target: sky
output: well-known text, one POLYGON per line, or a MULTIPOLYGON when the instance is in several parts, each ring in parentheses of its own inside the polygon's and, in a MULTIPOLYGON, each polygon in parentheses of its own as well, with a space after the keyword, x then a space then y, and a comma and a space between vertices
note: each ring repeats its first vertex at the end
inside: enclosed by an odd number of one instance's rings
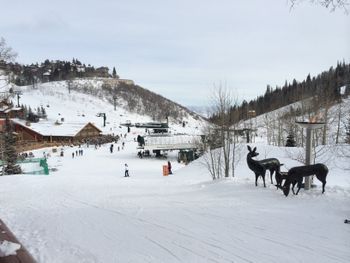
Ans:
POLYGON ((331 11, 320 6, 304 1, 291 9, 287 0, 223 0, 219 1, 199 0, 151 0, 147 1, 137 0, 94 0, 26 1, 1 1, 0 34, 18 54, 17 62, 27 64, 41 62, 47 59, 71 60, 77 57, 82 63, 101 66, 115 67, 120 78, 133 79, 136 84, 162 95, 185 106, 208 106, 212 103, 211 98, 215 88, 221 86, 230 90, 235 98, 249 100, 264 94, 267 84, 274 86, 283 86, 286 80, 291 83, 294 78, 301 82, 309 73, 313 76, 336 65, 338 61, 350 62, 350 16, 342 10, 331 11))

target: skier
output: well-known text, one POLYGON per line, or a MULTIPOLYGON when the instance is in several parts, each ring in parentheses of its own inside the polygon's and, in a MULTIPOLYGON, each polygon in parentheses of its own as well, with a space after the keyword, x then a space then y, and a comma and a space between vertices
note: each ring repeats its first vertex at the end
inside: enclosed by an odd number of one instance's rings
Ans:
POLYGON ((112 143, 110 146, 110 153, 114 153, 113 152, 114 145, 112 143))
POLYGON ((125 162, 125 176, 123 177, 129 177, 129 171, 128 166, 125 162))

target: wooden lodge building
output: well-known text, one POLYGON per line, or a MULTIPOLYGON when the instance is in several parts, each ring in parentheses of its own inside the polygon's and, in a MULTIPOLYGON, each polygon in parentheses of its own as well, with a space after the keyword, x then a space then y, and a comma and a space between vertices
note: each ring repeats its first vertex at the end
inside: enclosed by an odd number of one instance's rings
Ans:
POLYGON ((60 145, 81 143, 85 139, 93 137, 97 137, 101 135, 102 131, 91 122, 85 123, 54 122, 50 121, 30 122, 23 120, 24 112, 22 108, 14 106, 12 102, 9 102, 8 98, 0 100, 0 132, 4 132, 5 119, 9 118, 13 127, 13 131, 16 138, 16 145, 17 151, 22 151, 35 149, 45 147, 56 146, 60 145))
MULTIPOLYGON (((91 122, 85 123, 56 123, 41 121, 38 123, 31 123, 18 119, 10 119, 13 126, 13 129, 16 136, 16 146, 18 151, 23 151, 46 147, 82 143, 83 140, 88 138, 100 136, 102 131, 91 122)), ((5 119, 0 119, 0 130, 4 131, 5 119)))
POLYGON ((95 137, 100 135, 102 131, 93 124, 91 122, 87 123, 61 123, 59 124, 40 121, 39 123, 30 123, 17 119, 13 119, 11 120, 14 125, 14 130, 18 135, 18 140, 23 141, 29 140, 33 141, 44 142, 68 142, 72 143, 80 141, 85 138, 91 137, 95 137))
POLYGON ((24 116, 24 112, 22 108, 20 107, 14 107, 12 103, 8 102, 6 99, 0 101, 0 118, 7 118, 5 117, 12 118, 23 118, 24 116))

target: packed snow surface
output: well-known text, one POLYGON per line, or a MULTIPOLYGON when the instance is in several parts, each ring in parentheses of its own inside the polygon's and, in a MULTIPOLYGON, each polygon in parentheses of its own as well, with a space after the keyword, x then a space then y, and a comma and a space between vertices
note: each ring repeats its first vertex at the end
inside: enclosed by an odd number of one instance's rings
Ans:
POLYGON ((21 245, 16 243, 5 240, 4 241, 0 241, 0 258, 3 257, 5 257, 11 255, 16 255, 16 252, 19 248, 20 250, 21 245))
MULTIPOLYGON (((350 226, 342 222, 350 216, 349 198, 350 194, 350 178, 343 168, 333 162, 328 164, 330 169, 325 194, 321 194, 321 189, 316 179, 317 187, 308 191, 301 190, 298 196, 290 195, 286 197, 270 183, 270 179, 266 177, 267 187, 262 187, 262 180, 256 188, 253 174, 247 167, 245 157, 247 152, 246 147, 242 148, 241 160, 237 168, 236 177, 232 179, 212 181, 206 169, 199 159, 186 166, 176 162, 175 152, 168 154, 168 160, 172 162, 174 175, 162 177, 162 166, 166 165, 167 159, 138 158, 133 133, 124 138, 125 149, 111 153, 108 145, 97 147, 83 145, 83 156, 71 156, 79 147, 66 147, 64 158, 46 148, 35 152, 36 157, 50 151, 49 166, 58 170, 48 175, 20 175, 0 177, 1 217, 29 251, 40 262, 220 262, 348 262, 350 257, 350 226), (124 178, 124 163, 129 164, 130 178, 124 178)), ((277 157, 289 168, 299 163, 290 159, 285 149, 256 144, 261 157, 277 157)))
MULTIPOLYGON (((133 129, 114 146, 114 152, 110 153, 109 144, 98 147, 84 145, 64 148, 64 156, 60 158, 61 146, 54 152, 50 148, 34 151, 35 157, 51 154, 48 160, 50 175, 24 175, 0 176, 0 217, 39 263, 114 262, 279 262, 350 262, 350 225, 343 222, 350 217, 350 159, 349 146, 328 146, 318 149, 319 156, 316 161, 324 163, 330 168, 325 193, 321 194, 320 182, 315 179, 317 187, 307 191, 301 190, 298 196, 290 195, 286 197, 266 178, 267 188, 263 186, 260 178, 256 188, 254 174, 249 169, 246 162, 247 146, 242 144, 239 162, 233 178, 213 181, 200 158, 186 166, 176 161, 177 151, 169 152, 167 159, 146 158, 138 159, 135 138, 144 131, 133 129), (162 167, 169 160, 173 165, 173 175, 162 176, 162 167), (124 178, 124 166, 126 162, 129 168, 130 177, 124 178), (83 149, 83 156, 71 156, 79 149, 83 149), (125 148, 120 147, 124 140, 125 148)), ((46 122, 84 123, 92 122, 106 133, 124 134, 127 129, 119 124, 129 120, 133 123, 153 121, 150 117, 133 114, 119 107, 115 111, 112 105, 103 100, 74 92, 68 94, 67 89, 62 83, 47 83, 35 89, 22 89, 21 104, 30 105, 34 109, 39 106, 45 107, 48 117, 46 122), (96 116, 100 111, 107 114, 107 126, 102 128, 102 118, 96 116)), ((284 164, 283 171, 302 164, 294 159, 304 154, 302 149, 267 146, 265 142, 258 142, 250 146, 257 146, 258 159, 276 157, 284 164)), ((188 118, 186 128, 171 121, 172 133, 200 134, 201 122, 188 118)), ((24 172, 34 167, 23 165, 24 172)))

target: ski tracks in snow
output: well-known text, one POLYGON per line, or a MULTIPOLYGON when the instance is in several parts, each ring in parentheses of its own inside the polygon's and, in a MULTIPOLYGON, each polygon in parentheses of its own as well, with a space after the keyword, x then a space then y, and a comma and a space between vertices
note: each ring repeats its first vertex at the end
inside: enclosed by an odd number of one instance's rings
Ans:
MULTIPOLYGON (((100 204, 96 204, 89 201, 82 200, 67 192, 61 192, 64 197, 66 207, 68 201, 77 203, 95 210, 92 214, 104 214, 101 218, 107 218, 106 213, 110 215, 112 221, 119 222, 124 222, 124 228, 137 229, 142 229, 141 233, 146 233, 136 237, 135 243, 147 241, 152 245, 145 245, 151 248, 148 252, 148 256, 152 257, 156 262, 163 261, 159 259, 159 251, 153 254, 157 249, 152 248, 153 245, 163 250, 162 257, 167 262, 187 262, 197 258, 199 262, 234 262, 238 260, 242 262, 254 262, 245 256, 243 258, 242 254, 248 255, 252 252, 243 248, 238 248, 239 254, 234 249, 226 248, 221 241, 214 238, 200 237, 193 231, 178 224, 173 220, 168 220, 165 222, 157 222, 157 218, 150 218, 146 219, 143 214, 144 208, 139 208, 136 213, 129 212, 105 207, 100 204)), ((80 224, 91 230, 93 228, 105 237, 107 243, 118 243, 123 242, 117 238, 118 234, 112 235, 113 229, 105 230, 100 224, 97 230, 96 223, 82 214, 79 219, 80 224)), ((146 255, 144 251, 131 251, 143 257, 146 261, 146 255)), ((204 226, 206 232, 212 226, 204 226)), ((211 231, 214 237, 215 232, 211 231)))

